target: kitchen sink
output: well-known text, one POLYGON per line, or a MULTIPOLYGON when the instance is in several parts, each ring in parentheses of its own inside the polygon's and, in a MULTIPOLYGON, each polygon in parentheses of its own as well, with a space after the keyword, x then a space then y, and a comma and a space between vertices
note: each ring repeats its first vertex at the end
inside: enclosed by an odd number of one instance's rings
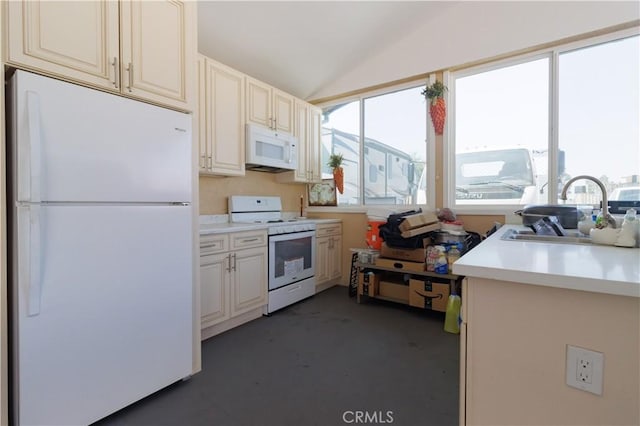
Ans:
POLYGON ((592 244, 591 238, 583 234, 576 230, 566 230, 567 236, 540 235, 536 234, 531 230, 527 230, 509 229, 502 235, 501 239, 509 241, 533 241, 549 243, 572 244, 592 244))

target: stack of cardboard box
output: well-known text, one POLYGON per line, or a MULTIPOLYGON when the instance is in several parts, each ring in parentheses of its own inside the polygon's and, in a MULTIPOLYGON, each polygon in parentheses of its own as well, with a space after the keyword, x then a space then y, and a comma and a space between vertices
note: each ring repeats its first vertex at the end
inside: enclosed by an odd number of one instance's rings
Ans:
POLYGON ((407 238, 418 236, 424 234, 423 247, 412 249, 390 247, 387 243, 383 242, 381 246, 380 256, 376 261, 376 265, 404 270, 423 271, 426 254, 426 247, 430 244, 430 240, 426 234, 433 231, 440 229, 440 223, 434 213, 423 212, 418 214, 407 216, 404 219, 399 225, 402 237, 407 238))
POLYGON ((440 229, 440 223, 434 213, 422 213, 406 216, 398 226, 403 238, 412 238, 424 234, 423 247, 411 249, 391 247, 385 242, 381 243, 380 256, 375 259, 375 265, 385 268, 385 270, 360 271, 358 285, 358 294, 373 297, 378 297, 408 304, 417 307, 430 310, 445 312, 450 290, 448 279, 436 277, 421 277, 411 276, 411 272, 425 272, 425 261, 428 247, 431 243, 428 233, 440 229), (398 272, 386 272, 387 268, 398 272), (404 271, 408 274, 397 274, 404 271))

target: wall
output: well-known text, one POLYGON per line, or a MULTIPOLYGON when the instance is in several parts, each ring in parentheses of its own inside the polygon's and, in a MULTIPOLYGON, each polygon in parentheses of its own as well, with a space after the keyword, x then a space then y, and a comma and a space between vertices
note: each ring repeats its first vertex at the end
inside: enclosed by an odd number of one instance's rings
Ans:
POLYGON ((640 298, 618 296, 473 278, 469 281, 467 297, 467 318, 466 424, 503 425, 527 424, 534 425, 640 425, 640 298), (565 382, 567 344, 604 353, 603 395, 599 396, 567 386, 565 382))
POLYGON ((389 46, 313 94, 309 99, 317 100, 372 86, 448 68, 525 49, 566 38, 640 19, 640 3, 633 1, 564 1, 542 2, 538 1, 502 2, 479 1, 475 2, 460 2, 454 6, 446 8, 434 19, 425 19, 425 23, 400 41, 389 46))
POLYGON ((303 184, 281 184, 276 182, 276 174, 256 171, 247 171, 245 177, 222 177, 200 176, 199 185, 200 215, 228 214, 228 196, 233 195, 281 196, 283 205, 283 212, 300 212, 300 197, 303 196, 305 204, 307 199, 307 186, 303 184))

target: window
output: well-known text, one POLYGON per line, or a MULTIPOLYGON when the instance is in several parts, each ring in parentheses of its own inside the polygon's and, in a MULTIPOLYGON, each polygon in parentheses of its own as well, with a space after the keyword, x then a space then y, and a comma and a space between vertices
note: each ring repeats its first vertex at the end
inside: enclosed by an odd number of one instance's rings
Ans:
MULTIPOLYGON (((559 53, 558 61, 559 101, 559 126, 558 147, 566 153, 566 167, 560 181, 565 181, 574 176, 586 174, 598 178, 605 186, 611 200, 622 200, 621 195, 626 193, 624 201, 632 201, 633 191, 621 192, 622 188, 639 185, 638 178, 640 171, 640 110, 639 105, 640 85, 640 37, 636 36, 559 53)), ((589 180, 578 180, 568 190, 568 201, 574 204, 596 204, 602 201, 601 189, 589 180), (575 191, 583 186, 581 193, 575 191)), ((636 188, 634 200, 640 200, 636 188)))
MULTIPOLYGON (((323 164, 326 164, 331 153, 342 153, 344 157, 345 181, 344 194, 338 194, 338 205, 365 204, 369 205, 390 204, 415 204, 426 199, 426 189, 424 184, 419 190, 419 181, 426 164, 426 102, 421 94, 424 84, 417 86, 377 95, 364 96, 354 101, 324 108, 323 135, 323 164), (362 138, 359 130, 363 129, 362 138)), ((328 178, 332 177, 327 165, 322 176, 328 178)))
POLYGON ((548 147, 549 57, 537 59, 468 75, 461 75, 455 79, 455 177, 456 205, 483 204, 527 204, 539 201, 540 190, 547 180, 546 173, 536 167, 536 162, 546 161, 546 151, 548 147))
POLYGON ((352 101, 324 108, 323 113, 322 136, 322 171, 323 179, 329 179, 333 177, 332 172, 327 164, 330 154, 343 154, 344 184, 344 194, 338 194, 338 205, 353 204, 360 204, 359 178, 360 174, 360 108, 359 101, 352 101))
MULTIPOLYGON (((633 35, 627 33, 593 41, 584 41, 579 45, 563 46, 527 57, 454 73, 451 77, 453 130, 449 144, 456 146, 450 152, 455 177, 448 190, 451 204, 458 207, 475 205, 490 206, 556 202, 565 184, 576 175, 589 175, 602 180, 611 196, 617 188, 637 186, 640 172, 639 89, 640 39, 637 32, 633 35)), ((568 203, 596 205, 602 198, 598 186, 589 180, 579 180, 568 187, 568 203)))

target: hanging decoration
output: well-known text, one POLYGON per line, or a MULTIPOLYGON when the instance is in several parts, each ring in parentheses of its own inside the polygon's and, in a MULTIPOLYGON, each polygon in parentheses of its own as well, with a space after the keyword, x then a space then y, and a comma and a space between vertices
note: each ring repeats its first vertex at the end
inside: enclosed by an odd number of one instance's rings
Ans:
POLYGON ((429 112, 437 135, 442 135, 446 116, 446 106, 444 98, 444 94, 447 89, 442 82, 436 80, 432 85, 428 86, 422 91, 422 95, 426 97, 429 100, 430 106, 429 112))
POLYGON ((343 158, 343 154, 331 154, 329 158, 328 165, 332 169, 336 187, 339 193, 343 195, 344 187, 344 171, 342 166, 343 158))

